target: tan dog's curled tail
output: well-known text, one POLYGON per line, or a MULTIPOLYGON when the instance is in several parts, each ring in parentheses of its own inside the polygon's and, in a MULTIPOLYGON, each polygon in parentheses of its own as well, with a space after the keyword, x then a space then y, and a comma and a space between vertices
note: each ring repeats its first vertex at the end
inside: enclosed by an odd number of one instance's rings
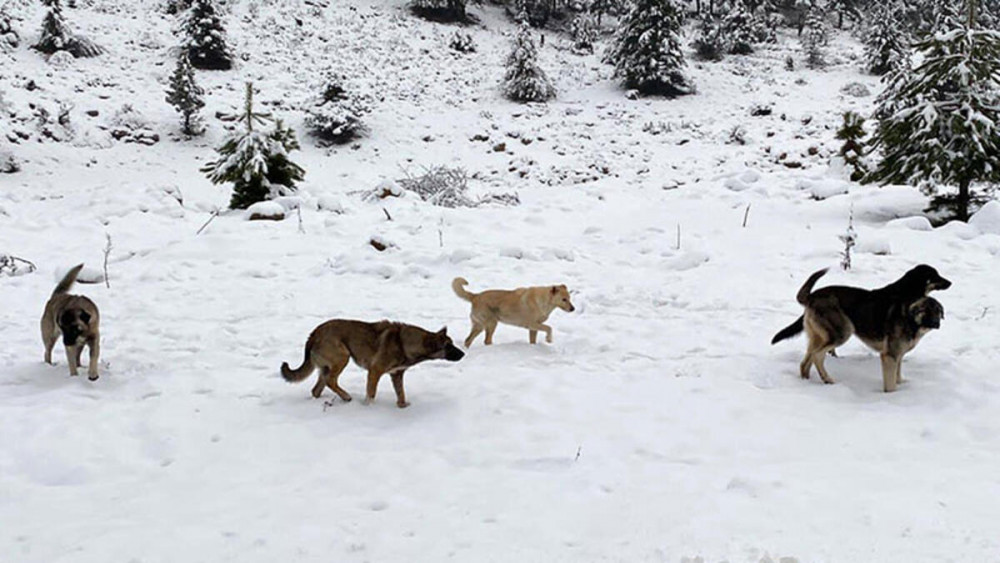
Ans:
POLYGON ((302 365, 298 368, 292 370, 287 362, 283 362, 281 366, 281 373, 283 378, 290 383, 300 382, 307 378, 313 372, 315 367, 311 357, 312 339, 310 338, 305 347, 304 357, 302 365))
POLYGON ((461 277, 456 277, 452 283, 452 288, 456 295, 460 298, 467 301, 472 301, 476 294, 474 294, 466 290, 465 287, 469 282, 461 277))
POLYGON ((76 281, 77 277, 84 265, 81 263, 70 270, 57 285, 53 291, 52 296, 67 293, 76 281))
POLYGON ((796 298, 798 303, 804 306, 808 304, 808 300, 812 292, 813 287, 820 278, 827 273, 828 269, 827 267, 812 274, 803 285, 797 294, 796 298))

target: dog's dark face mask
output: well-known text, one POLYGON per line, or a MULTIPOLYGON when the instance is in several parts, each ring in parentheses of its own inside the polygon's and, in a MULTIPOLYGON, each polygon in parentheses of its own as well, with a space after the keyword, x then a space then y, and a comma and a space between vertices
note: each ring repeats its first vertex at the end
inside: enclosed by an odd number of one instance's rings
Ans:
POLYGON ((73 346, 83 344, 86 339, 86 334, 89 330, 89 324, 91 320, 91 316, 86 312, 80 309, 68 309, 61 314, 58 320, 58 324, 63 336, 63 343, 67 346, 73 346))
POLYGON ((453 362, 461 360, 466 354, 454 346, 453 342, 447 335, 447 327, 427 337, 425 341, 425 346, 431 350, 431 357, 435 359, 442 359, 453 362))
POLYGON ((909 279, 915 284, 922 284, 924 289, 924 296, 935 290, 947 290, 952 284, 950 281, 944 278, 932 267, 925 264, 921 264, 910 270, 904 277, 909 279))
POLYGON ((909 308, 910 316, 918 328, 933 329, 939 329, 942 321, 945 316, 943 306, 935 299, 927 297, 914 302, 909 308))

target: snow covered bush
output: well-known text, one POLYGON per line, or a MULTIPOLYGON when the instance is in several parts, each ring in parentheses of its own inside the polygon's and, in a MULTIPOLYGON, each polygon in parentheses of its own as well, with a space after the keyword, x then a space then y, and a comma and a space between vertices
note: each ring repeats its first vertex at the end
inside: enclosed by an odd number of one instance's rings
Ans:
POLYGON ((200 69, 213 70, 228 70, 232 68, 232 56, 229 51, 225 37, 225 32, 220 18, 216 11, 213 0, 192 0, 191 6, 182 22, 181 27, 184 37, 182 44, 182 48, 187 55, 193 67, 200 69))
POLYGON ((166 0, 164 7, 164 11, 168 14, 173 15, 182 13, 191 6, 192 0, 166 0))
POLYGON ((917 43, 920 65, 911 71, 904 69, 894 73, 880 99, 876 115, 879 123, 871 145, 880 149, 884 157, 870 177, 881 183, 903 183, 920 185, 932 198, 930 209, 946 219, 967 220, 973 207, 983 200, 983 194, 973 190, 976 184, 1000 182, 1000 98, 1000 33, 977 28, 971 16, 973 26, 960 22, 952 29, 929 37, 917 43), (939 194, 939 186, 957 186, 958 193, 939 194))
POLYGON ((506 69, 502 84, 504 94, 508 99, 519 102, 543 102, 555 97, 556 93, 554 88, 545 73, 537 64, 537 50, 528 23, 522 23, 513 43, 512 49, 506 60, 506 69))
POLYGON ((594 53, 596 43, 599 36, 599 31, 597 23, 593 16, 584 13, 575 17, 571 24, 571 35, 573 42, 572 49, 574 53, 581 54, 590 54, 594 53))
POLYGON ((387 186, 381 185, 369 197, 382 199, 392 196, 399 196, 398 188, 415 193, 423 200, 434 205, 451 208, 462 207, 475 207, 486 204, 495 203, 506 205, 516 205, 521 203, 517 194, 489 194, 476 200, 469 193, 469 176, 463 168, 451 168, 444 166, 437 166, 426 170, 420 176, 409 176, 387 186))
POLYGON ((412 0, 410 6, 411 11, 415 14, 425 19, 441 22, 463 22, 469 20, 466 10, 467 0, 412 0))
POLYGON ((85 37, 77 36, 70 32, 63 18, 60 0, 41 0, 49 8, 43 20, 39 41, 32 47, 43 53, 50 55, 59 51, 66 51, 75 57, 95 57, 102 53, 103 49, 85 37))
POLYGON ((615 66, 615 76, 621 79, 625 87, 647 95, 662 95, 670 97, 694 93, 694 86, 683 72, 685 63, 680 41, 681 37, 682 10, 674 0, 635 0, 630 10, 620 21, 614 42, 604 59, 615 66))
POLYGON ((699 59, 709 61, 718 61, 722 59, 727 48, 727 44, 723 36, 722 21, 717 17, 706 11, 702 16, 697 28, 697 34, 692 44, 699 59))
POLYGON ((246 87, 246 98, 244 112, 238 120, 246 130, 233 132, 218 150, 219 159, 207 163, 201 170, 215 184, 232 183, 234 188, 229 208, 242 210, 255 203, 291 193, 295 188, 295 182, 302 180, 305 172, 301 167, 289 160, 288 153, 300 148, 293 130, 284 127, 280 120, 274 122, 274 127, 269 133, 255 128, 255 124, 261 127, 270 121, 269 117, 253 112, 253 95, 252 84, 248 83, 246 87))
POLYGON ((182 116, 182 131, 187 135, 199 135, 204 132, 199 114, 201 109, 205 104, 203 100, 204 91, 195 82, 194 71, 188 58, 182 54, 178 58, 176 67, 170 81, 166 99, 182 116))
POLYGON ((909 40, 899 16, 900 9, 897 0, 877 0, 870 11, 868 20, 869 24, 864 36, 865 50, 865 69, 873 75, 883 75, 903 65, 909 65, 909 40))
POLYGON ((0 173, 5 174, 11 174, 21 171, 21 166, 19 161, 14 154, 3 148, 0 148, 0 173))
POLYGON ((11 277, 25 275, 33 272, 37 269, 35 265, 27 260, 13 256, 8 254, 0 253, 0 275, 11 277))
POLYGON ((733 54, 744 55, 754 53, 753 45, 756 40, 754 25, 754 19, 745 1, 737 1, 722 19, 722 33, 728 46, 728 51, 733 54))
POLYGON ((14 30, 11 18, 5 14, 0 14, 0 50, 9 48, 12 49, 19 47, 19 37, 16 31, 14 30))
POLYGON ((460 53, 467 54, 472 53, 476 51, 476 46, 472 37, 471 34, 466 33, 456 30, 452 35, 449 41, 449 46, 451 49, 460 53))
POLYGON ((867 168, 862 159, 864 155, 864 138, 866 134, 864 130, 864 119, 857 113, 850 111, 843 113, 843 124, 836 134, 836 138, 844 142, 839 151, 840 156, 844 159, 844 163, 850 170, 850 180, 859 182, 868 172, 867 168))
POLYGON ((318 138, 321 144, 343 144, 355 139, 366 131, 362 118, 371 111, 370 101, 364 96, 352 91, 355 87, 346 77, 340 74, 331 74, 326 80, 321 92, 306 109, 307 115, 305 122, 311 134, 318 138))
POLYGON ((815 4, 809 11, 806 17, 805 28, 800 39, 805 56, 806 64, 809 68, 815 69, 824 67, 826 63, 825 46, 827 42, 827 36, 824 11, 815 4))

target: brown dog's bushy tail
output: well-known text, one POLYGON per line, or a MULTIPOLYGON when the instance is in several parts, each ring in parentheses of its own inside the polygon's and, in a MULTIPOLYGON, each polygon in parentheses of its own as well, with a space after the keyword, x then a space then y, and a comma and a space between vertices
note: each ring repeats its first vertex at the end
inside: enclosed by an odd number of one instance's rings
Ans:
POLYGON ((292 370, 287 362, 283 362, 281 366, 281 373, 283 378, 290 383, 300 382, 307 378, 314 370, 314 366, 311 357, 312 342, 310 338, 305 347, 304 358, 301 367, 292 370))
POLYGON ((795 336, 804 330, 804 317, 800 316, 797 320, 777 333, 773 338, 771 342, 772 345, 789 338, 795 336))
POLYGON ((825 268, 814 273, 808 278, 799 291, 796 298, 799 304, 804 306, 808 304, 808 299, 812 292, 813 287, 820 278, 827 273, 828 268, 825 268))
POLYGON ((452 283, 452 288, 456 295, 462 299, 470 302, 476 295, 466 290, 465 287, 469 282, 463 278, 457 276, 452 283))
POLYGON ((81 263, 70 270, 57 285, 53 291, 52 296, 68 292, 72 286, 76 281, 77 277, 84 265, 81 263))

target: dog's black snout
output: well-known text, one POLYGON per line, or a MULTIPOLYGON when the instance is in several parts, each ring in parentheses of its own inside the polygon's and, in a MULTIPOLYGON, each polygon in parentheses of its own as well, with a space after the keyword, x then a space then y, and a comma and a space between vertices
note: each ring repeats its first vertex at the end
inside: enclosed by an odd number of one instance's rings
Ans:
POLYGON ((942 290, 948 289, 953 283, 944 278, 940 278, 935 284, 936 288, 942 290))
POLYGON ((449 344, 446 348, 445 353, 445 359, 452 362, 461 360, 464 356, 466 354, 453 345, 449 344))
POLYGON ((569 312, 573 312, 575 311, 575 307, 572 305, 570 305, 568 310, 569 312))

